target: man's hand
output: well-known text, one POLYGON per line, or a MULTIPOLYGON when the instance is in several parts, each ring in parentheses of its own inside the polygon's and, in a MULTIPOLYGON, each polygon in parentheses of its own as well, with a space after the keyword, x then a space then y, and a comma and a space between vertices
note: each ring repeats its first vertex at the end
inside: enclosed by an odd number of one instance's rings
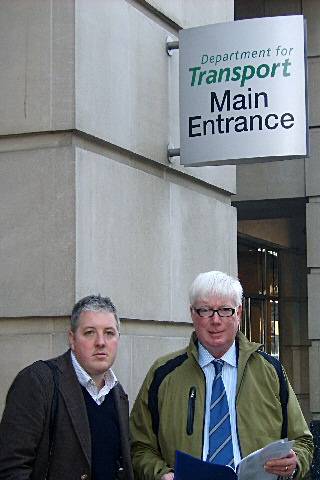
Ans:
POLYGON ((170 472, 165 474, 161 477, 161 480, 174 480, 174 472, 170 472))
POLYGON ((279 476, 284 477, 290 477, 294 471, 297 467, 297 458, 295 452, 291 449, 288 456, 278 459, 272 459, 267 462, 264 467, 266 472, 279 476))

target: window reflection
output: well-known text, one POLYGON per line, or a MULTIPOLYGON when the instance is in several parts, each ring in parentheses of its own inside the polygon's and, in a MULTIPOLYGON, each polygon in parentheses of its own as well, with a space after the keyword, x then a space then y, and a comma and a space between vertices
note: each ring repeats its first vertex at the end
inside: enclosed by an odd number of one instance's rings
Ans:
POLYGON ((264 246, 253 246, 240 241, 238 249, 238 264, 239 277, 244 289, 243 315, 241 325, 241 329, 250 340, 263 344, 267 352, 279 358, 279 272, 278 251, 264 246))

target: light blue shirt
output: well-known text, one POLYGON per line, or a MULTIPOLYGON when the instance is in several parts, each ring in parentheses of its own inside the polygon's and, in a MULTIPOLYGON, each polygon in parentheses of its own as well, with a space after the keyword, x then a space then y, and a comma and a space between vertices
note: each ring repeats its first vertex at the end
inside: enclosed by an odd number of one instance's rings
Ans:
MULTIPOLYGON (((235 467, 241 459, 240 451, 236 426, 236 411, 235 404, 237 381, 237 369, 236 350, 235 341, 230 348, 221 358, 225 362, 222 371, 222 377, 226 391, 229 408, 232 439, 235 467)), ((209 443, 210 406, 212 386, 215 375, 215 370, 214 365, 211 363, 214 358, 199 341, 199 364, 203 371, 206 379, 206 409, 205 416, 204 439, 203 452, 202 457, 205 461, 208 453, 209 443)))

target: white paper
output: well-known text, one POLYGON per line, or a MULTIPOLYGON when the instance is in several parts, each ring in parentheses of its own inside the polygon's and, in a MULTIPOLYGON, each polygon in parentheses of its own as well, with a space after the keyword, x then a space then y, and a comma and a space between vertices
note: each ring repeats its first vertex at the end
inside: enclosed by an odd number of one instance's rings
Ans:
POLYGON ((237 468, 238 480, 276 480, 278 476, 265 472, 264 465, 268 460, 286 457, 289 453, 293 446, 294 441, 289 441, 286 439, 282 439, 269 444, 265 447, 250 454, 241 460, 237 468))

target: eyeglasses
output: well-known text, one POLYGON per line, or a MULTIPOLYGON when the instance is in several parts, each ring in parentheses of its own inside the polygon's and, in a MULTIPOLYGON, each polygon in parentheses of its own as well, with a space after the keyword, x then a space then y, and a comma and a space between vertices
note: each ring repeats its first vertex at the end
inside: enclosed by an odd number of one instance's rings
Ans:
POLYGON ((193 310, 201 317, 207 318, 209 317, 213 317, 215 313, 217 313, 219 317, 229 317, 233 316, 236 310, 235 308, 227 307, 222 307, 218 309, 215 309, 203 307, 199 308, 192 307, 193 310))

